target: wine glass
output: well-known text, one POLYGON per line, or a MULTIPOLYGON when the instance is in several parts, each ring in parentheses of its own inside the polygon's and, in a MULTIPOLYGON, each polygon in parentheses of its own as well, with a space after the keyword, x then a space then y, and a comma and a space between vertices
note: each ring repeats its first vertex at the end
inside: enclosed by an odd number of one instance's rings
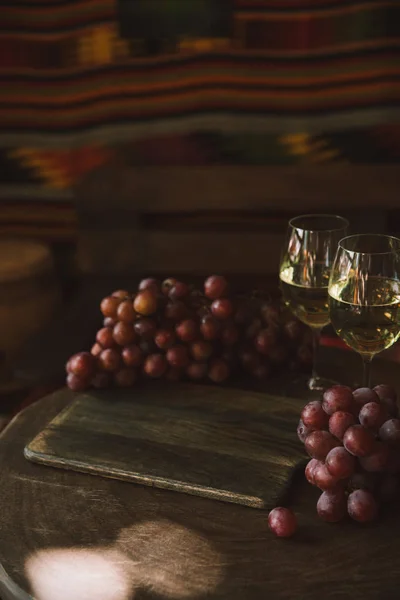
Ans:
POLYGON ((332 383, 318 376, 316 369, 316 360, 321 330, 330 322, 328 299, 328 286, 330 274, 338 243, 347 234, 348 221, 341 216, 325 214, 309 214, 295 217, 289 221, 287 237, 283 250, 280 266, 280 284, 284 301, 294 315, 311 328, 313 339, 314 355, 312 376, 308 383, 309 388, 313 390, 320 390, 329 387, 332 383))
POLYGON ((338 335, 349 346, 361 355, 364 367, 363 387, 370 387, 370 368, 373 357, 378 353, 390 347, 400 336, 400 239, 386 235, 374 234, 362 234, 346 237, 340 240, 331 274, 329 285, 329 308, 331 321, 338 335))

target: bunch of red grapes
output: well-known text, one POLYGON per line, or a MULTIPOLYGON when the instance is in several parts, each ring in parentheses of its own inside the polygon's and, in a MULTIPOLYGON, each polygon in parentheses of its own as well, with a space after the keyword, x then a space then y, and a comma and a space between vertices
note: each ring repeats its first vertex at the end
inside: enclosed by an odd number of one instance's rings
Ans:
POLYGON ((317 506, 317 512, 322 519, 329 522, 338 522, 347 515, 359 522, 368 522, 376 518, 380 504, 394 500, 399 492, 400 454, 400 422, 395 391, 389 385, 381 384, 372 389, 368 388, 359 388, 353 391, 345 386, 336 385, 324 392, 322 400, 309 402, 303 409, 298 428, 298 435, 311 459, 306 466, 305 474, 308 481, 322 490, 317 506))
POLYGON ((81 352, 71 357, 67 364, 67 384, 73 391, 82 391, 91 386, 98 388, 133 386, 141 377, 153 379, 164 378, 171 381, 185 379, 193 381, 210 381, 216 384, 222 384, 233 374, 243 373, 260 380, 266 379, 276 370, 284 366, 292 368, 310 368, 312 361, 312 349, 308 328, 286 312, 280 305, 265 300, 258 294, 233 294, 225 277, 213 275, 205 280, 203 292, 171 277, 161 283, 151 278, 143 280, 134 294, 120 290, 103 299, 100 306, 104 319, 104 327, 97 332, 96 341, 90 352, 81 352))

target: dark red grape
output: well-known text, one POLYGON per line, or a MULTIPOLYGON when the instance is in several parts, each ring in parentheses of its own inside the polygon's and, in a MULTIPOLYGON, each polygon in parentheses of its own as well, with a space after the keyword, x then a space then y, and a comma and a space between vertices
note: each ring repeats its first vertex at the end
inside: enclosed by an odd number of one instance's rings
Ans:
POLYGON ((338 490, 328 491, 324 491, 321 495, 317 503, 317 513, 321 519, 327 522, 339 522, 347 515, 347 499, 344 490, 340 489, 338 490))
POLYGON ((171 347, 175 342, 176 338, 174 332, 168 329, 161 329, 156 333, 155 338, 155 344, 161 349, 165 350, 171 347))
POLYGON ((96 342, 92 347, 91 350, 91 354, 96 357, 97 356, 100 354, 103 349, 100 344, 96 342))
POLYGON ((124 364, 128 367, 136 367, 140 366, 143 360, 143 353, 139 346, 133 344, 126 347, 122 350, 122 357, 124 364))
POLYGON ((243 367, 247 371, 252 372, 261 365, 261 358, 259 354, 253 349, 244 349, 239 352, 239 360, 243 367))
POLYGON ((147 278, 142 280, 139 284, 138 289, 140 291, 146 290, 150 290, 153 294, 158 294, 160 291, 160 285, 158 281, 156 279, 152 278, 147 278))
POLYGON ((286 322, 283 329, 285 334, 288 339, 294 342, 300 340, 303 334, 303 329, 299 321, 292 319, 286 322))
POLYGON ((278 537, 288 538, 293 536, 297 529, 297 520, 295 515, 290 509, 282 507, 276 507, 269 513, 268 520, 268 525, 270 530, 278 537))
POLYGON ((304 444, 307 437, 313 430, 314 429, 306 427, 302 420, 300 418, 297 429, 297 433, 299 440, 304 444))
POLYGON ((131 368, 122 368, 114 374, 114 381, 117 387, 121 387, 121 388, 133 386, 137 380, 137 374, 135 370, 131 368))
POLYGON ((382 384, 378 385, 373 388, 376 393, 380 399, 381 401, 385 398, 389 398, 395 402, 397 401, 397 396, 396 392, 392 386, 385 384, 382 384))
POLYGON ((80 392, 84 391, 89 387, 88 380, 77 376, 72 373, 69 373, 66 379, 66 383, 69 389, 75 392, 80 392))
POLYGON ((228 291, 228 281, 222 276, 214 275, 207 278, 204 285, 204 292, 207 297, 212 300, 218 299, 223 297, 227 295, 228 291))
POLYGON ((229 367, 225 361, 221 359, 214 359, 211 363, 209 369, 208 375, 211 381, 217 384, 224 382, 229 377, 230 373, 229 367))
POLYGON ((194 360, 202 362, 209 359, 213 352, 213 348, 211 344, 207 342, 202 340, 197 341, 192 343, 190 349, 192 355, 194 360))
POLYGON ((397 418, 399 415, 399 410, 396 401, 389 397, 382 397, 384 398, 380 398, 380 404, 385 407, 389 417, 397 418))
POLYGON ((157 324, 153 319, 147 318, 139 318, 134 324, 134 330, 141 338, 146 339, 153 338, 156 332, 157 328, 157 324))
POLYGON ((324 463, 320 462, 319 464, 315 466, 314 473, 314 482, 317 487, 324 491, 331 490, 336 490, 339 482, 338 478, 331 474, 324 463))
POLYGON ((398 499, 400 494, 400 483, 399 478, 392 474, 385 474, 382 479, 378 487, 378 496, 381 501, 385 503, 392 502, 398 499))
POLYGON ((134 300, 133 305, 134 311, 143 316, 148 316, 152 315, 156 312, 157 308, 157 298, 156 294, 148 289, 138 292, 134 300))
POLYGON ((199 331, 197 323, 192 319, 186 319, 178 324, 175 329, 177 335, 181 341, 186 342, 190 342, 195 340, 199 336, 199 331))
POLYGON ((257 379, 263 381, 269 378, 269 377, 271 373, 271 367, 265 363, 264 363, 257 366, 253 369, 251 373, 255 379, 257 379))
POLYGON ((111 296, 119 299, 124 300, 130 297, 130 295, 128 291, 126 290, 115 290, 111 295, 111 296))
POLYGON ((378 505, 373 495, 369 492, 362 489, 353 491, 348 497, 347 506, 349 516, 355 520, 362 523, 371 521, 376 518, 378 511, 378 505))
POLYGON ((305 425, 310 428, 315 429, 322 429, 327 428, 328 424, 329 418, 325 411, 323 410, 321 401, 311 401, 304 407, 301 414, 301 418, 305 425))
POLYGON ((339 385, 335 385, 330 388, 324 392, 323 397, 323 408, 329 416, 338 411, 351 412, 354 406, 353 397, 350 387, 339 385))
POLYGON ((330 450, 338 445, 337 440, 329 432, 325 431, 312 431, 307 437, 305 441, 305 448, 308 454, 313 458, 323 461, 326 457, 330 450))
POLYGON ((387 411, 385 407, 381 404, 374 402, 370 402, 361 407, 359 415, 359 420, 362 425, 367 428, 374 430, 378 430, 388 417, 387 411))
POLYGON ((337 411, 330 416, 329 421, 329 430, 334 436, 340 440, 343 440, 344 435, 347 429, 352 425, 356 424, 356 420, 355 416, 351 413, 342 411, 337 411))
POLYGON ((381 442, 376 442, 373 449, 372 453, 366 457, 360 458, 360 464, 363 469, 368 472, 380 472, 384 471, 389 459, 389 449, 387 445, 381 442))
POLYGON ((359 489, 364 489, 372 492, 376 489, 378 481, 375 473, 361 471, 353 474, 350 479, 348 485, 348 490, 353 491, 359 489))
POLYGON ((166 356, 167 360, 172 367, 176 367, 181 369, 186 367, 189 363, 189 359, 188 352, 186 347, 182 345, 176 345, 167 350, 166 356))
POLYGON ((262 328, 263 327, 261 319, 257 318, 254 318, 248 326, 245 331, 245 337, 250 340, 252 340, 256 337, 258 333, 262 328))
POLYGON ((211 309, 212 313, 217 319, 222 320, 228 319, 232 316, 234 312, 234 308, 232 303, 230 299, 224 298, 220 298, 213 301, 211 305, 211 309))
POLYGON ((189 379, 196 380, 200 380, 205 379, 207 375, 208 369, 207 363, 195 362, 191 362, 186 369, 186 373, 189 379))
POLYGON ((190 289, 188 285, 182 282, 178 281, 177 281, 174 286, 171 287, 168 293, 169 298, 173 300, 177 300, 185 297, 189 295, 190 289))
POLYGON ((110 296, 103 299, 100 305, 101 313, 106 317, 110 317, 116 320, 117 316, 117 311, 118 307, 121 302, 121 299, 113 296, 110 296))
POLYGON ((317 460, 315 459, 311 459, 307 464, 306 468, 305 469, 305 476, 308 482, 312 484, 313 485, 315 485, 315 481, 314 477, 316 466, 321 463, 317 460))
POLYGON ((172 381, 174 382, 178 381, 182 379, 182 370, 178 368, 174 367, 169 367, 166 373, 165 377, 168 381, 172 381))
POLYGON ((117 319, 114 319, 110 317, 105 317, 103 321, 103 325, 104 327, 113 328, 116 324, 118 322, 117 319))
POLYGON ((144 372, 148 377, 153 378, 159 378, 163 376, 166 371, 168 366, 165 357, 161 354, 152 354, 146 358, 144 364, 143 368, 144 372))
POLYGON ((237 327, 234 323, 229 322, 224 325, 221 332, 220 337, 222 344, 227 346, 231 346, 235 344, 239 338, 239 331, 237 327))
POLYGON ((71 357, 67 363, 68 367, 68 372, 81 378, 82 379, 90 379, 93 375, 95 371, 96 367, 96 360, 92 354, 88 352, 79 352, 71 357))
POLYGON ((343 446, 339 447, 336 447, 331 450, 326 457, 325 462, 327 468, 331 475, 340 479, 347 479, 354 473, 356 465, 356 458, 348 452, 343 446))
POLYGON ((266 324, 279 324, 281 317, 281 313, 280 308, 276 306, 268 303, 264 303, 261 307, 261 314, 266 324))
POLYGON ((96 335, 96 338, 97 344, 98 342, 103 349, 115 347, 116 343, 113 336, 113 329, 112 329, 108 327, 104 327, 98 331, 96 335))
POLYGON ((111 386, 112 378, 110 374, 110 373, 103 372, 99 372, 94 375, 94 376, 91 381, 91 384, 94 388, 99 389, 105 389, 111 386))
POLYGON ((371 402, 379 403, 379 399, 376 393, 372 389, 364 387, 365 388, 359 388, 353 391, 353 396, 355 404, 357 409, 360 410, 362 406, 371 402))
POLYGON ((171 288, 176 284, 178 280, 174 278, 168 278, 163 281, 161 285, 161 290, 163 294, 167 296, 168 295, 171 288))
POLYGON ((186 318, 188 314, 188 310, 184 303, 180 301, 173 301, 175 302, 170 302, 166 305, 165 310, 165 317, 170 320, 176 322, 180 321, 186 318))
POLYGON ((142 339, 138 344, 142 352, 145 356, 159 352, 159 348, 155 344, 154 340, 150 339, 142 339))
POLYGON ((271 347, 268 353, 268 357, 271 363, 279 368, 281 366, 287 361, 289 352, 287 347, 282 344, 276 344, 275 346, 271 347))
POLYGON ((121 364, 121 358, 120 354, 115 348, 109 348, 102 351, 98 358, 100 367, 105 371, 110 372, 115 372, 120 368, 121 364))
POLYGON ((255 346, 258 351, 259 352, 264 355, 269 355, 270 351, 275 346, 276 342, 276 335, 269 329, 262 329, 257 335, 255 342, 255 346))
POLYGON ((239 306, 236 311, 234 317, 234 322, 238 325, 242 326, 248 324, 251 320, 253 316, 253 312, 252 311, 248 306, 243 304, 243 305, 239 306))
POLYGON ((379 436, 381 440, 391 445, 396 444, 397 446, 400 442, 400 419, 390 419, 383 423, 379 430, 379 436))
POLYGON ((364 457, 372 453, 375 442, 375 439, 372 433, 361 425, 353 425, 346 430, 343 439, 343 444, 347 451, 358 457, 364 457))
POLYGON ((131 344, 137 339, 137 335, 133 326, 134 325, 123 322, 119 322, 113 329, 113 337, 116 343, 121 346, 126 346, 131 344))
POLYGON ((200 328, 201 333, 204 339, 209 341, 217 339, 219 336, 221 327, 217 320, 213 316, 209 315, 205 315, 202 319, 201 323, 200 328))
POLYGON ((134 322, 136 315, 135 311, 133 307, 133 304, 131 300, 124 300, 119 306, 117 312, 117 316, 120 321, 130 324, 134 322))

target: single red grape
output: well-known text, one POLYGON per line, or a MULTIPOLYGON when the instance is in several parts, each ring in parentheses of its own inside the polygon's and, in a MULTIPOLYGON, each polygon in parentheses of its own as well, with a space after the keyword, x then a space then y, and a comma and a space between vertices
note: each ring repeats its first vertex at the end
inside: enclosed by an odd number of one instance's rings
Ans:
POLYGON ((281 344, 277 344, 269 349, 268 353, 268 357, 272 364, 276 366, 280 366, 284 364, 288 358, 288 348, 281 344))
POLYGON ((118 321, 117 319, 114 319, 110 317, 105 317, 103 321, 103 326, 105 327, 112 328, 115 326, 118 321))
POLYGON ((96 342, 92 347, 91 350, 91 354, 96 357, 97 356, 100 354, 103 349, 100 344, 96 342))
POLYGON ((356 458, 348 452, 343 446, 339 447, 336 447, 331 450, 326 457, 325 462, 327 468, 330 474, 339 479, 347 479, 354 473, 356 465, 356 458))
POLYGON ((234 312, 234 308, 232 303, 230 299, 224 298, 220 298, 213 301, 211 305, 211 312, 217 319, 222 320, 228 319, 232 316, 234 312))
POLYGON ((105 372, 99 372, 94 375, 94 376, 91 381, 91 384, 94 388, 99 389, 105 389, 111 386, 112 379, 110 374, 105 372))
POLYGON ((234 317, 234 322, 238 325, 242 326, 248 324, 251 320, 253 316, 253 312, 246 304, 242 304, 244 305, 239 306, 236 311, 234 317))
POLYGON ((157 308, 157 297, 155 293, 148 289, 138 292, 134 300, 133 305, 134 310, 141 315, 146 316, 152 315, 156 312, 157 308))
POLYGON ((359 388, 353 391, 353 398, 355 403, 356 409, 360 410, 362 406, 371 402, 379 403, 379 399, 375 391, 369 388, 363 387, 364 388, 359 388))
POLYGON ((261 365, 261 358, 259 354, 253 349, 247 349, 245 348, 239 352, 239 358, 240 362, 245 370, 252 372, 261 365))
POLYGON ((313 430, 314 429, 306 427, 302 420, 300 418, 297 428, 297 433, 299 440, 304 444, 307 437, 313 430))
POLYGON ((257 318, 254 318, 245 330, 245 337, 250 340, 252 340, 257 336, 258 332, 262 329, 263 325, 261 319, 257 318))
POLYGON ((277 507, 272 510, 269 514, 268 519, 268 525, 270 530, 278 537, 288 538, 292 536, 296 532, 297 528, 297 520, 295 515, 290 509, 282 507, 277 507))
POLYGON ((66 383, 69 389, 75 392, 78 392, 85 391, 89 386, 88 380, 80 377, 72 373, 68 373, 66 380, 66 383))
POLYGON ((219 336, 221 327, 217 320, 213 316, 209 315, 205 315, 202 319, 201 323, 200 328, 201 333, 204 339, 209 341, 217 339, 219 336))
POLYGON ((137 374, 135 370, 131 368, 122 368, 114 374, 114 381, 117 387, 122 387, 120 388, 128 387, 132 387, 136 383, 137 379, 137 374))
POLYGON ((148 377, 155 378, 159 378, 163 376, 166 371, 168 366, 167 362, 165 358, 162 354, 152 354, 145 359, 143 370, 148 377))
POLYGON ((353 519, 359 522, 368 522, 373 520, 376 518, 378 511, 378 505, 373 495, 369 492, 365 490, 360 489, 352 492, 348 497, 347 507, 349 516, 353 519))
POLYGON ((228 281, 222 276, 214 275, 207 278, 204 284, 204 292, 207 297, 212 300, 218 299, 223 297, 227 295, 228 291, 228 281))
POLYGON ((158 353, 159 349, 156 345, 154 341, 154 340, 146 338, 141 340, 138 345, 144 355, 147 356, 151 354, 158 353))
POLYGON ((308 454, 313 458, 323 461, 326 457, 330 450, 338 445, 337 440, 329 432, 325 431, 312 431, 307 437, 305 441, 305 448, 308 454))
POLYGON ((381 427, 388 417, 387 411, 385 407, 381 404, 374 402, 370 402, 361 407, 359 414, 359 420, 361 424, 368 429, 377 430, 381 427))
POLYGON ((221 332, 220 337, 222 344, 228 346, 232 346, 238 341, 239 337, 239 331, 237 327, 234 323, 228 322, 222 328, 221 332))
POLYGON ((153 338, 157 330, 157 326, 156 322, 152 319, 148 318, 139 318, 134 324, 134 330, 141 338, 146 339, 153 338))
POLYGON ((325 411, 323 410, 321 401, 311 401, 304 407, 301 414, 301 418, 305 425, 310 428, 315 429, 322 429, 327 428, 328 424, 329 418, 325 411))
POLYGON ((179 301, 170 302, 166 305, 164 313, 166 318, 172 321, 176 322, 184 320, 188 315, 188 310, 184 303, 178 300, 179 301))
POLYGON ((221 359, 214 359, 211 363, 209 369, 208 375, 211 380, 212 381, 217 384, 224 382, 229 377, 230 373, 229 367, 225 361, 221 359))
POLYGON ((380 398, 380 404, 385 407, 385 408, 387 412, 388 416, 395 418, 399 417, 399 411, 396 400, 391 399, 393 398, 387 397, 384 397, 380 398))
POLYGON ((327 522, 339 522, 347 515, 347 499, 344 490, 340 489, 338 490, 328 491, 324 491, 321 495, 317 503, 317 513, 321 519, 327 522))
POLYGON ((199 336, 199 331, 197 323, 192 319, 186 319, 178 324, 175 329, 177 335, 181 341, 186 342, 190 342, 195 340, 199 336))
POLYGON ((344 435, 347 429, 352 425, 356 424, 356 420, 355 416, 351 413, 342 411, 337 411, 330 416, 329 421, 329 430, 334 436, 340 440, 343 440, 344 435))
POLYGON ((319 464, 315 466, 314 473, 314 482, 317 487, 324 491, 337 489, 339 481, 338 477, 331 474, 324 463, 320 462, 319 464))
POLYGON ((136 315, 135 311, 133 307, 133 304, 131 300, 124 300, 119 306, 117 310, 117 316, 120 321, 130 324, 134 322, 136 315))
POLYGON ((167 296, 168 295, 170 290, 178 281, 177 279, 173 278, 168 278, 164 280, 161 285, 161 290, 163 294, 167 296))
POLYGON ((321 464, 318 460, 314 459, 310 459, 305 469, 305 476, 307 480, 310 484, 315 485, 315 477, 314 479, 315 474, 315 470, 317 465, 321 464))
POLYGON ((109 372, 113 372, 117 371, 120 367, 121 363, 121 358, 120 354, 115 348, 109 348, 102 351, 98 358, 100 367, 105 371, 109 372))
POLYGON ((354 403, 353 400, 353 396, 350 388, 346 386, 339 385, 335 385, 330 388, 324 392, 323 397, 323 408, 328 415, 331 415, 337 411, 352 412, 353 407, 354 403))
POLYGON ((158 281, 156 279, 152 278, 145 278, 139 283, 138 290, 141 291, 145 290, 149 290, 154 294, 158 294, 160 291, 160 285, 158 281))
POLYGON ((283 327, 284 333, 289 340, 293 342, 300 340, 303 334, 303 329, 299 321, 292 319, 285 323, 283 327))
POLYGON ((353 425, 346 430, 343 439, 343 444, 347 451, 358 457, 364 457, 372 453, 375 441, 375 439, 372 433, 361 425, 353 425))
POLYGON ((191 343, 190 350, 194 360, 202 362, 208 360, 213 353, 213 349, 212 345, 208 342, 201 340, 191 343))
POLYGON ((122 351, 122 359, 124 363, 127 367, 136 367, 140 366, 143 360, 143 353, 139 346, 133 344, 125 347, 122 351))
POLYGON ((379 385, 378 385, 373 388, 376 393, 380 399, 381 400, 385 398, 389 398, 393 400, 395 403, 397 400, 397 396, 396 392, 392 386, 385 384, 381 384, 379 385))
POLYGON ((379 436, 381 440, 391 445, 396 444, 397 446, 400 442, 400 420, 392 418, 383 423, 379 430, 379 436))
POLYGON ((262 329, 257 335, 255 342, 255 346, 258 351, 259 352, 264 355, 268 355, 271 349, 275 346, 276 342, 276 336, 272 330, 268 329, 262 329))
POLYGON ((183 368, 187 367, 189 363, 189 359, 188 352, 186 347, 182 345, 176 345, 167 350, 166 357, 168 362, 172 367, 183 368))
POLYGON ((119 299, 124 300, 130 297, 130 295, 128 291, 126 290, 115 290, 111 295, 111 296, 119 299))
POLYGON ((168 293, 169 298, 172 300, 177 300, 185 297, 189 295, 190 291, 190 289, 188 285, 182 282, 178 281, 177 281, 174 286, 171 287, 168 293))
POLYGON ((174 332, 168 329, 160 329, 156 334, 154 339, 156 344, 159 348, 164 350, 170 348, 175 342, 175 336, 174 332))
POLYGON ((113 337, 116 343, 121 346, 126 346, 131 344, 137 339, 137 335, 133 326, 134 325, 123 322, 119 322, 115 326, 113 330, 113 337))
POLYGON ((365 457, 360 458, 360 464, 363 469, 368 472, 380 472, 384 471, 389 459, 389 450, 388 446, 384 443, 380 442, 376 442, 374 446, 373 450, 371 454, 365 457))
POLYGON ((116 320, 117 316, 117 311, 118 307, 121 302, 121 299, 113 296, 108 296, 101 301, 100 307, 102 314, 106 317, 110 317, 116 320))
POLYGON ((92 354, 88 352, 81 352, 74 355, 69 359, 68 363, 68 372, 81 378, 82 379, 90 379, 93 375, 95 371, 96 367, 96 360, 92 354))
POLYGON ((98 331, 96 335, 96 339, 97 343, 99 343, 102 348, 110 348, 115 347, 116 343, 113 336, 113 329, 112 329, 108 327, 104 327, 98 331))
POLYGON ((186 369, 186 373, 189 378, 193 380, 198 380, 205 379, 207 375, 208 368, 207 363, 195 362, 191 362, 186 369))
POLYGON ((281 317, 281 311, 279 307, 268 303, 264 303, 261 307, 261 314, 264 320, 268 324, 279 324, 281 317))

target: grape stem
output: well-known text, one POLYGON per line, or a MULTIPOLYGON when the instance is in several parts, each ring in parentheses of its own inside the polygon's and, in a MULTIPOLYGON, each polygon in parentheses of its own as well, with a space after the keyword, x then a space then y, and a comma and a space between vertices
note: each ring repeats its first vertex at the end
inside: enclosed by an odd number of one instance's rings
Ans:
POLYGON ((372 356, 364 355, 362 355, 363 367, 363 387, 365 387, 369 388, 371 383, 371 368, 372 356))

